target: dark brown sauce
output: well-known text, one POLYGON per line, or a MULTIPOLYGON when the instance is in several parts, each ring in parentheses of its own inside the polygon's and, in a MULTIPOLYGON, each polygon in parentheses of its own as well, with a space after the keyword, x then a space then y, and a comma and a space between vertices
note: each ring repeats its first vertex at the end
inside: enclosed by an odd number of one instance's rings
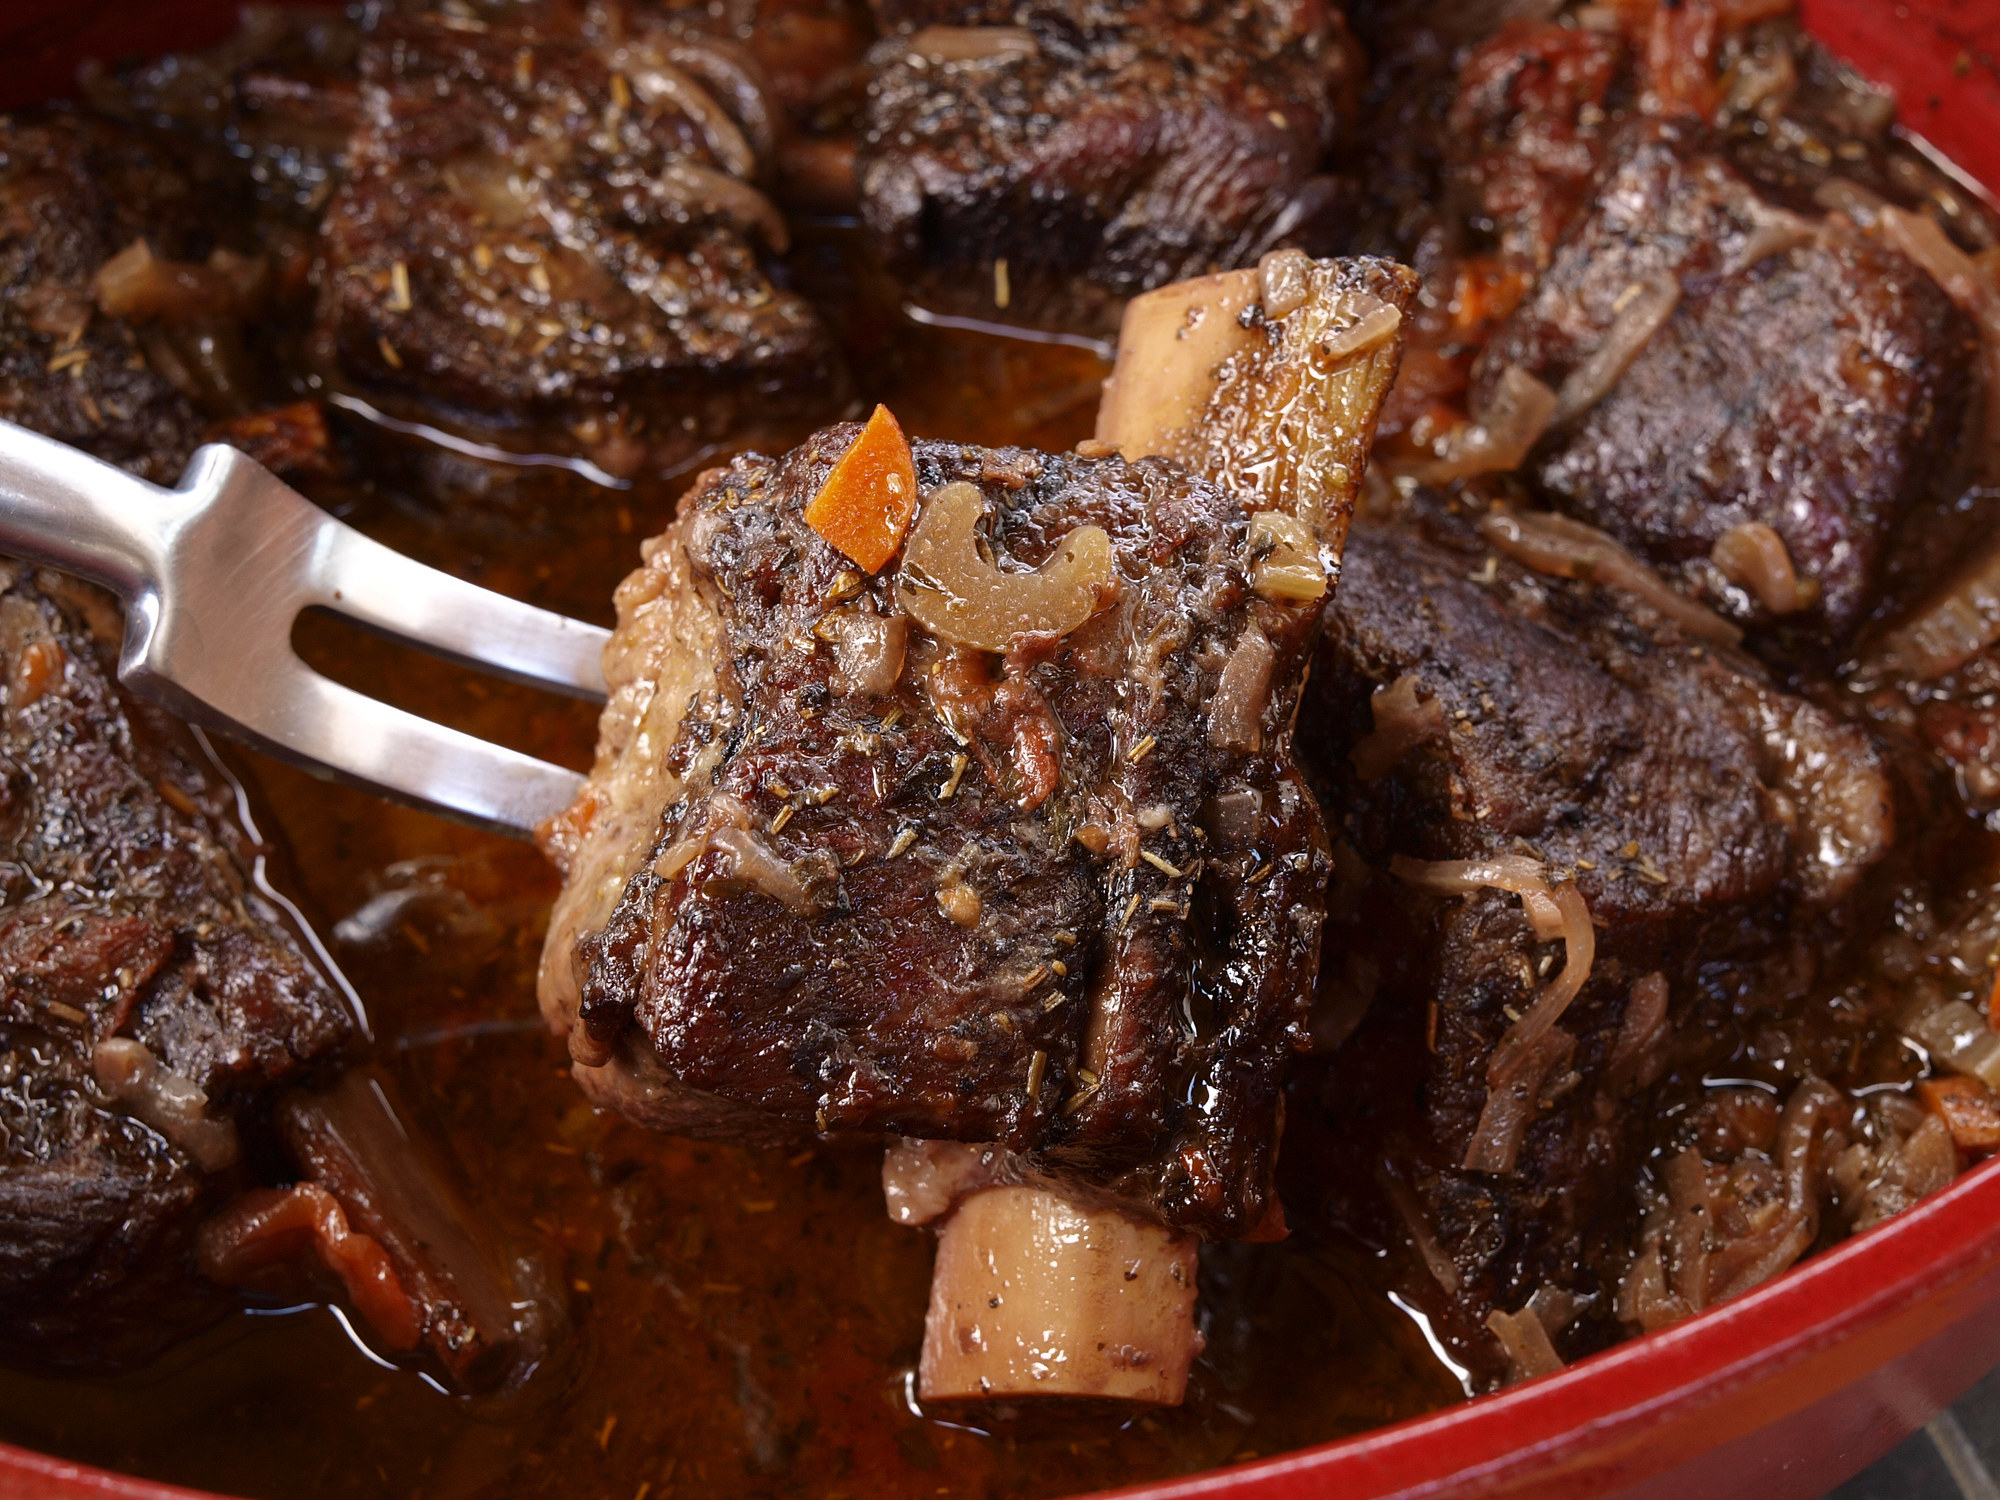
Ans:
MULTIPOLYGON (((1461 1389, 1390 1297, 1382 1254, 1309 1227, 1281 1246, 1224 1246, 1203 1258, 1206 1338, 1184 1408, 1134 1416, 1086 1414, 981 1432, 917 1413, 910 1392, 929 1280, 930 1237, 891 1224, 881 1206, 878 1149, 856 1145, 788 1154, 732 1149, 650 1135, 585 1105, 535 1008, 534 973, 556 877, 530 847, 458 827, 236 751, 289 853, 289 881, 366 1002, 381 1057, 419 1119, 454 1152, 473 1195, 504 1233, 539 1251, 567 1294, 577 1341, 572 1363, 505 1403, 465 1400, 370 1359, 325 1306, 238 1315, 144 1371, 105 1383, 0 1374, 0 1439, 129 1472, 249 1496, 551 1496, 646 1500, 672 1495, 861 1497, 1048 1496, 1184 1473, 1345 1436, 1450 1402, 1461 1389), (361 915, 370 898, 408 886, 422 891, 372 926, 361 915)), ((330 486, 316 497, 388 545, 488 586, 579 617, 608 621, 611 590, 669 516, 681 481, 610 492, 557 469, 455 467, 471 492, 446 500, 408 484, 330 486)), ((887 401, 912 434, 1062 450, 1091 432, 1103 362, 1087 349, 917 327, 874 298, 846 299, 846 335, 867 399, 887 401)), ((589 763, 595 710, 465 674, 318 618, 297 632, 301 653, 329 674, 454 726, 580 768, 589 763)), ((843 275, 840 237, 809 238, 798 262, 806 278, 843 275)), ((411 473, 408 449, 389 450, 364 473, 411 473)))

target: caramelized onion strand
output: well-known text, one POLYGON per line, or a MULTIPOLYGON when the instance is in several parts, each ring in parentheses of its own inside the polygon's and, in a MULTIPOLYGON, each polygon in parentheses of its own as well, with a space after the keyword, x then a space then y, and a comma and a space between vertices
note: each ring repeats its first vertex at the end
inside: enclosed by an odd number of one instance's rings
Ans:
POLYGON ((1739 644, 1743 632, 1707 608, 1675 591, 1653 571, 1607 534, 1569 517, 1543 512, 1519 512, 1497 507, 1479 522, 1479 533, 1494 547, 1528 568, 1552 576, 1597 581, 1650 607, 1696 639, 1728 645, 1739 644))

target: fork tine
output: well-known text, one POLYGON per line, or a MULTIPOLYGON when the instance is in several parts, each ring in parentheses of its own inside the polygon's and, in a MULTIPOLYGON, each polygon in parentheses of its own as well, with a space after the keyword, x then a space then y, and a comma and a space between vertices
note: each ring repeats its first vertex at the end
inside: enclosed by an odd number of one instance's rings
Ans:
MULTIPOLYGON (((404 556, 334 518, 234 448, 214 444, 197 451, 186 483, 215 497, 190 524, 185 544, 176 549, 175 562, 187 572, 178 582, 211 592, 254 589, 265 596, 281 591, 294 610, 316 604, 436 655, 514 680, 601 702, 606 692, 600 663, 608 631, 487 590, 404 556), (227 580, 218 575, 228 558, 249 564, 227 580)), ((203 598, 202 609, 229 607, 203 598)))
POLYGON ((437 655, 483 669, 503 677, 601 702, 607 694, 601 663, 608 631, 513 599, 418 563, 329 517, 310 564, 312 581, 326 606, 347 617, 437 655))
POLYGON ((385 704, 329 680, 304 664, 286 648, 286 662, 264 662, 254 693, 202 692, 162 678, 142 667, 127 676, 136 689, 191 719, 211 724, 282 759, 429 810, 443 812, 494 831, 520 835, 573 803, 585 779, 578 773, 487 742, 385 704))

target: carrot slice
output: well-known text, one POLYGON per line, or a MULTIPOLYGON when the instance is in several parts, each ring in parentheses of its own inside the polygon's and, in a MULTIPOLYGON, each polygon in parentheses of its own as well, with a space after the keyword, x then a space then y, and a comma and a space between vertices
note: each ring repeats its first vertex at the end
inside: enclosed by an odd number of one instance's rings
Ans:
POLYGON ((1967 1152, 1985 1153, 2000 1149, 2000 1098, 1978 1081, 1964 1076, 1919 1080, 1917 1090, 1925 1106, 1940 1117, 1949 1129, 1956 1145, 1967 1152))
POLYGON ((805 522, 831 545, 871 574, 879 572, 900 549, 917 507, 917 484, 910 446, 895 418, 886 407, 878 404, 858 438, 831 470, 823 486, 804 510, 805 522))

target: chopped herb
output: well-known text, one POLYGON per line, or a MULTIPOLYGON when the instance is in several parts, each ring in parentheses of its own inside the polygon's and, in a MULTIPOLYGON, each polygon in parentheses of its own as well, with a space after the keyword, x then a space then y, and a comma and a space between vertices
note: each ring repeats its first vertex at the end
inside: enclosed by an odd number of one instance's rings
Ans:
POLYGON ((965 771, 969 763, 969 758, 962 752, 955 752, 951 758, 951 774, 947 781, 940 789, 938 794, 939 800, 947 801, 952 799, 959 787, 965 771))

